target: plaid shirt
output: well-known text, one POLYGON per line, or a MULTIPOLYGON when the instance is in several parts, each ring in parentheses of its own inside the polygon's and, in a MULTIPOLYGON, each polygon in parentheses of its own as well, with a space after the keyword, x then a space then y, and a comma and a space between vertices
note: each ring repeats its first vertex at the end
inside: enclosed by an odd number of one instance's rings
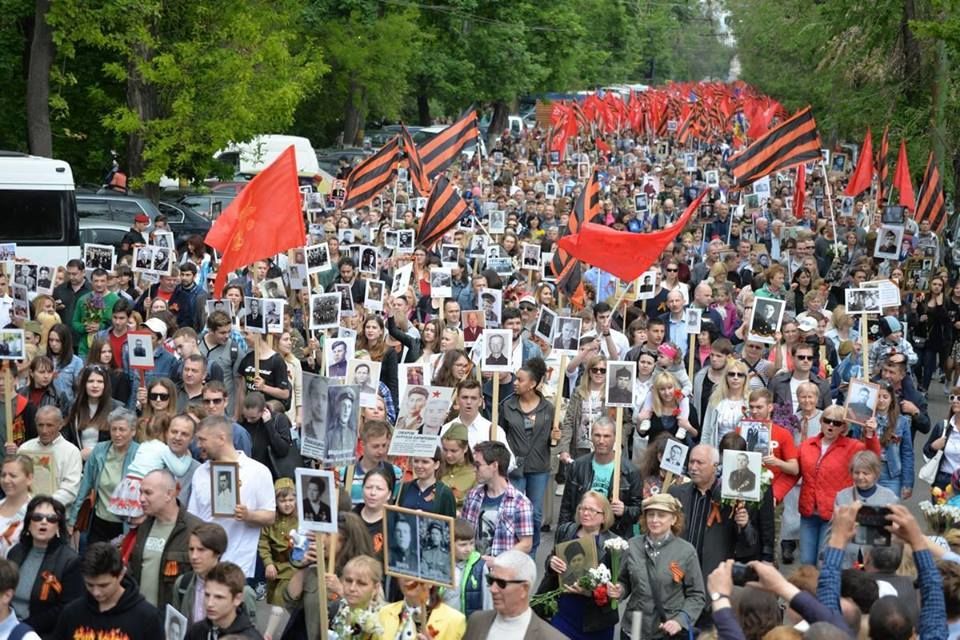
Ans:
MULTIPOLYGON (((502 497, 499 509, 496 527, 489 551, 489 555, 496 556, 513 548, 522 537, 534 536, 533 509, 530 500, 509 483, 502 497)), ((464 500, 461 516, 475 527, 478 540, 481 533, 480 523, 486 491, 486 485, 479 485, 468 492, 464 500)))

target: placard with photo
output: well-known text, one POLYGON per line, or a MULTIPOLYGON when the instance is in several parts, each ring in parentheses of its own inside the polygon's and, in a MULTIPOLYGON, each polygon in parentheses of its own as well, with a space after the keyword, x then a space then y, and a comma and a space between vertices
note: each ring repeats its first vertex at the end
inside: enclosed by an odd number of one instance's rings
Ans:
POLYGON ((634 200, 635 210, 639 213, 644 213, 648 211, 649 207, 648 198, 646 193, 639 193, 634 196, 634 200))
POLYGON ((337 327, 340 322, 341 296, 343 295, 339 292, 315 294, 310 296, 310 330, 319 330, 337 327))
POLYGON ((152 271, 153 257, 154 247, 149 246, 135 246, 133 249, 133 254, 132 267, 133 271, 142 272, 146 273, 152 271))
POLYGON ((376 247, 367 245, 360 246, 359 272, 363 273, 376 275, 379 273, 376 247))
POLYGON ((305 247, 307 269, 308 273, 315 273, 332 269, 329 248, 326 242, 321 243, 305 247))
POLYGON ((864 426, 867 421, 876 416, 879 385, 858 379, 851 379, 848 386, 845 408, 845 417, 847 421, 864 426))
POLYGON ((0 243, 0 261, 13 261, 16 257, 17 246, 16 243, 0 243))
POLYGON ((772 455, 771 421, 767 420, 752 420, 742 419, 738 425, 738 433, 743 437, 747 444, 747 449, 761 454, 762 456, 772 455))
POLYGON ((17 284, 11 284, 10 288, 12 295, 12 315, 14 319, 29 320, 31 310, 29 302, 29 292, 25 286, 17 284))
POLYGON ((231 300, 225 299, 208 299, 205 304, 207 316, 217 311, 222 312, 232 319, 234 316, 231 300))
POLYGON ((762 455, 756 452, 727 449, 723 452, 722 463, 721 495, 722 499, 739 500, 747 502, 759 502, 761 498, 762 455))
POLYGON ((701 330, 702 310, 694 307, 688 307, 685 311, 685 327, 687 335, 699 335, 701 330))
POLYGON ((356 385, 360 391, 359 401, 362 408, 375 408, 382 362, 363 359, 350 359, 347 365, 347 384, 356 385))
POLYGON ((150 235, 152 236, 150 244, 158 247, 162 247, 170 251, 174 250, 176 247, 174 239, 174 234, 170 231, 155 231, 150 235))
POLYGON ((309 277, 306 264, 289 264, 287 272, 291 290, 296 291, 309 290, 309 277))
POLYGON ((462 250, 457 244, 443 244, 441 247, 441 263, 444 268, 452 268, 458 265, 462 250))
POLYGON ((284 307, 287 302, 283 299, 265 299, 263 303, 267 334, 281 334, 283 330, 284 307))
POLYGON ((881 214, 881 223, 885 225, 896 225, 901 226, 904 224, 905 216, 905 207, 896 205, 887 205, 883 207, 881 214))
POLYGON ((185 640, 188 624, 188 619, 170 604, 166 604, 164 626, 165 632, 164 636, 166 640, 185 640))
POLYGON ((553 349, 568 355, 576 354, 579 348, 582 319, 577 317, 557 317, 552 344, 553 349))
POLYGON ((153 251, 153 260, 151 269, 155 274, 168 276, 172 274, 173 260, 172 261, 173 251, 164 247, 156 246, 153 251))
POLYGON ((347 376, 348 361, 354 358, 355 350, 355 336, 338 335, 336 338, 330 339, 324 341, 324 361, 326 369, 326 375, 329 377, 343 379, 347 376))
POLYGON ((683 155, 684 165, 684 172, 695 172, 697 169, 697 157, 695 153, 686 153, 683 155))
POLYGON ((880 300, 880 304, 882 308, 893 307, 901 307, 900 287, 892 280, 883 280, 870 281, 861 283, 861 287, 866 288, 878 289, 880 300))
POLYGON ((505 233, 506 227, 506 212, 502 210, 492 210, 489 215, 489 234, 498 235, 505 233))
POLYGON ((210 470, 212 517, 235 518, 236 508, 240 503, 239 498, 239 467, 237 462, 210 461, 210 470))
POLYGON ((448 587, 454 587, 456 574, 454 564, 453 544, 454 521, 452 517, 387 505, 384 522, 384 561, 387 575, 409 578, 432 584, 448 587))
POLYGON ((845 298, 845 307, 848 314, 880 314, 882 310, 880 303, 880 294, 878 289, 860 287, 862 288, 848 288, 844 290, 845 298))
POLYGON ((523 243, 522 248, 522 269, 539 271, 541 264, 541 248, 538 244, 523 243))
POLYGON ((279 299, 286 298, 287 294, 282 277, 276 277, 278 278, 266 279, 257 283, 257 288, 261 298, 270 298, 279 299))
POLYGON ((252 332, 263 334, 267 334, 267 324, 263 305, 264 301, 262 298, 248 297, 244 297, 244 323, 247 329, 252 332))
POLYGON ((554 330, 558 316, 556 312, 545 306, 541 306, 539 312, 537 321, 534 327, 534 334, 549 344, 553 338, 554 330))
POLYGON ((448 298, 452 296, 452 286, 453 278, 451 269, 444 267, 434 267, 429 271, 430 293, 430 297, 435 299, 438 298, 448 298))
POLYGON ((785 301, 762 297, 755 298, 748 335, 749 340, 766 344, 776 344, 775 334, 780 330, 781 323, 785 308, 785 301))
POLYGON ((374 311, 382 311, 384 306, 385 282, 378 280, 365 280, 365 287, 364 307, 369 310, 374 311))
POLYGON ((114 271, 115 266, 115 249, 112 245, 94 244, 85 244, 83 258, 85 270, 90 271, 98 268, 110 272, 114 271))
POLYGON ((716 170, 709 170, 705 172, 705 181, 708 187, 714 188, 719 187, 720 182, 719 179, 719 172, 716 170))
POLYGON ((637 300, 648 300, 654 298, 657 293, 657 283, 660 269, 654 268, 645 272, 638 278, 636 292, 637 290, 637 300))
POLYGON ((472 346, 479 338, 485 327, 483 312, 476 310, 462 311, 464 327, 464 342, 466 346, 472 346))
POLYGON ((413 270, 413 263, 408 263, 395 269, 393 279, 391 286, 391 297, 397 297, 406 293, 411 281, 413 270))
POLYGON ((501 323, 502 305, 502 290, 498 289, 485 288, 480 291, 479 297, 480 299, 480 308, 484 315, 484 322, 486 327, 491 328, 499 327, 501 323))
POLYGON ((336 484, 333 470, 318 470, 299 467, 295 471, 295 480, 297 500, 297 514, 299 522, 298 530, 336 533, 338 529, 337 506, 338 506, 336 484))
POLYGON ((129 367, 135 369, 150 370, 154 368, 154 350, 152 342, 153 333, 147 331, 127 331, 126 338, 128 353, 129 367))
POLYGON ((403 229, 397 231, 397 249, 400 254, 411 254, 414 252, 415 244, 415 231, 411 229, 403 229))
POLYGON ((564 586, 576 586, 582 577, 587 576, 588 570, 598 567, 598 552, 594 536, 583 536, 556 545, 554 553, 566 563, 566 569, 559 577, 559 585, 564 586))
POLYGON ((607 406, 632 408, 635 404, 633 395, 636 376, 636 361, 607 361, 607 378, 605 402, 607 406))
POLYGON ((514 373, 515 367, 512 362, 513 350, 513 331, 508 329, 488 329, 484 330, 481 336, 482 341, 477 344, 482 344, 482 358, 481 371, 486 372, 501 372, 514 373))
POLYGON ((343 283, 333 284, 334 292, 340 293, 340 313, 341 317, 350 317, 356 315, 354 301, 352 295, 352 285, 343 283))
POLYGON ((54 287, 54 280, 56 272, 56 268, 51 266, 43 265, 38 265, 37 272, 37 279, 35 291, 38 294, 42 294, 51 295, 54 287))
POLYGON ((689 446, 681 442, 673 439, 669 439, 665 446, 660 466, 661 469, 679 476, 685 475, 685 469, 689 446))
POLYGON ((900 255, 900 249, 903 241, 904 227, 898 225, 882 224, 877 233, 874 248, 873 257, 881 259, 898 260, 900 255))
POLYGON ((24 358, 25 350, 25 338, 23 329, 0 329, 0 360, 20 360, 24 358))
POLYGON ((388 457, 408 457, 433 458, 437 449, 441 445, 440 436, 423 434, 415 430, 401 429, 395 429, 391 438, 388 453, 388 457))
POLYGON ((399 386, 398 390, 400 397, 406 397, 406 391, 408 387, 415 386, 425 386, 430 384, 431 380, 431 375, 430 364, 427 362, 419 362, 417 363, 402 363, 398 365, 398 370, 399 386))

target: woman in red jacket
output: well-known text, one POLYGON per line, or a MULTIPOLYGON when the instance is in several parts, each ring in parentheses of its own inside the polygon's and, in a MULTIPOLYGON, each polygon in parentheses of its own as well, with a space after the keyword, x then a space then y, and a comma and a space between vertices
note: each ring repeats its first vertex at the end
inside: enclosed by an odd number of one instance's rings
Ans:
POLYGON ((800 542, 800 564, 817 565, 820 548, 824 545, 832 515, 836 494, 843 489, 852 486, 853 482, 849 469, 850 462, 855 454, 866 449, 880 455, 880 447, 876 432, 877 422, 872 418, 865 424, 863 441, 847 437, 848 426, 844 407, 832 405, 824 410, 820 419, 821 433, 802 442, 799 451, 800 475, 802 482, 799 504, 801 519, 800 542))

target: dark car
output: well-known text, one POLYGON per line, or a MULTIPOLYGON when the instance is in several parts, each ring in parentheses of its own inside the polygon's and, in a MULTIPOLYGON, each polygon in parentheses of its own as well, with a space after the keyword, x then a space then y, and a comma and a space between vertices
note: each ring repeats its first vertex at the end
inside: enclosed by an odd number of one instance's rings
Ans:
POLYGON ((176 200, 176 204, 181 205, 185 205, 199 215, 209 221, 217 218, 235 198, 237 194, 224 191, 196 193, 183 195, 176 200))
POLYGON ((188 236, 196 234, 205 237, 210 227, 211 222, 189 207, 167 202, 157 205, 148 198, 136 195, 76 193, 78 216, 82 224, 85 219, 92 219, 119 222, 131 226, 135 217, 140 214, 146 214, 152 222, 161 212, 167 215, 170 227, 174 234, 177 246, 180 247, 188 236))

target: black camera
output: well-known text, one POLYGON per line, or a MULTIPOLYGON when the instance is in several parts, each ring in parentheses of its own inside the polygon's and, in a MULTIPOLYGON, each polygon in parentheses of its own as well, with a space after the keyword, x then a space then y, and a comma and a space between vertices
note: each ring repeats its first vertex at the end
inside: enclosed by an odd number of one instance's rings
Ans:
POLYGON ((887 546, 891 545, 891 534, 886 528, 890 523, 886 518, 891 512, 888 507, 865 505, 860 508, 856 518, 857 527, 854 536, 853 542, 860 545, 887 546))
POLYGON ((732 573, 733 585, 743 587, 749 582, 754 582, 759 581, 758 575, 755 569, 743 563, 735 562, 732 569, 732 573))

